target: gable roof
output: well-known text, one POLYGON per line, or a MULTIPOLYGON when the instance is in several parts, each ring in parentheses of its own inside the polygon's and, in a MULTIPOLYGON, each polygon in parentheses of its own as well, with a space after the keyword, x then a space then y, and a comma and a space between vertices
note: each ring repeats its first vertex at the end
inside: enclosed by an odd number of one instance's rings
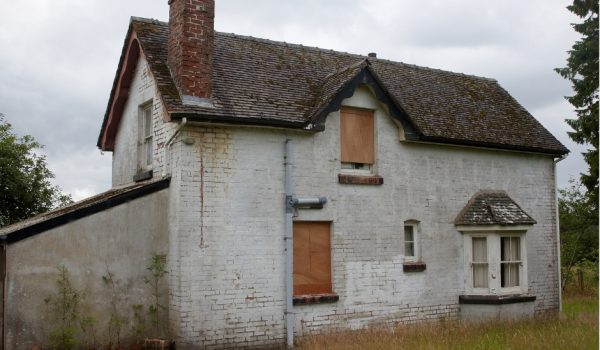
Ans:
POLYGON ((96 195, 60 208, 43 213, 33 217, 5 227, 0 228, 0 242, 13 243, 81 218, 88 216, 135 199, 161 190, 169 187, 170 181, 170 177, 160 179, 137 183, 121 187, 117 187, 96 195))
MULTIPOLYGON (((171 119, 186 117, 191 120, 226 123, 273 126, 322 131, 324 119, 319 113, 332 111, 329 104, 357 85, 365 83, 365 79, 356 79, 361 74, 370 76, 370 84, 375 84, 382 92, 378 98, 398 112, 392 113, 412 135, 408 140, 486 147, 561 155, 568 153, 567 149, 499 85, 495 80, 329 50, 224 33, 215 32, 213 63, 213 108, 183 104, 167 66, 167 49, 168 23, 134 17, 131 21, 128 37, 135 33, 155 80, 164 105, 171 119)), ((113 87, 98 144, 103 149, 107 149, 102 142, 113 101, 118 95, 113 87)), ((120 63, 114 85, 116 86, 122 67, 120 63)))
POLYGON ((503 191, 480 191, 473 196, 455 219, 455 225, 500 225, 504 226, 511 225, 533 225, 537 222, 530 216, 515 202, 503 191))

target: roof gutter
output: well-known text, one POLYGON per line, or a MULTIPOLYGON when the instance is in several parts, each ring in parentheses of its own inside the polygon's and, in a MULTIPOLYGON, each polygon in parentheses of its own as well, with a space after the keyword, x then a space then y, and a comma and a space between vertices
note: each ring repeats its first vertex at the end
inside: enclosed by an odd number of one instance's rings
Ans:
POLYGON ((250 126, 256 126, 277 127, 293 129, 310 130, 306 122, 297 122, 268 119, 257 117, 241 118, 230 116, 223 116, 198 113, 174 112, 170 113, 171 120, 183 118, 188 118, 190 122, 197 122, 221 124, 241 125, 250 126))
POLYGON ((562 274, 561 268, 562 264, 561 259, 560 234, 560 219, 558 201, 558 193, 557 170, 557 164, 566 158, 568 154, 565 154, 554 160, 554 187, 555 197, 556 235, 557 243, 556 241, 557 262, 558 284, 558 291, 559 313, 562 313, 563 309, 562 304, 562 274))
POLYGON ((436 144, 445 144, 461 146, 467 146, 481 148, 500 150, 517 151, 523 152, 538 153, 549 155, 556 157, 563 157, 561 160, 568 155, 569 151, 568 149, 560 150, 554 150, 537 147, 532 147, 494 143, 473 141, 458 139, 450 139, 442 137, 421 135, 418 141, 436 144))

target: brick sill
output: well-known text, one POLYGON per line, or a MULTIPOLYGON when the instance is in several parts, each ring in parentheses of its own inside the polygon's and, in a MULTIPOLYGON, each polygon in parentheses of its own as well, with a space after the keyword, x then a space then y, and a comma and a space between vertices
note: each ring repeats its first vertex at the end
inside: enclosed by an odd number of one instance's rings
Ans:
POLYGON ((362 175, 344 174, 338 174, 338 182, 341 184, 369 185, 383 185, 383 177, 376 175, 366 176, 362 175))
POLYGON ((146 170, 148 171, 144 171, 140 172, 133 176, 133 180, 134 182, 138 182, 150 179, 153 177, 153 171, 151 170, 146 170))
POLYGON ((293 305, 308 305, 313 304, 330 303, 339 301, 339 296, 335 293, 325 293, 323 294, 319 294, 297 295, 293 296, 293 305))
POLYGON ((403 264, 403 272, 421 272, 426 270, 426 264, 422 262, 406 262, 404 263, 403 264))
POLYGON ((459 304, 476 304, 495 305, 508 304, 528 302, 532 302, 536 300, 536 296, 528 295, 515 294, 513 295, 459 295, 459 304))

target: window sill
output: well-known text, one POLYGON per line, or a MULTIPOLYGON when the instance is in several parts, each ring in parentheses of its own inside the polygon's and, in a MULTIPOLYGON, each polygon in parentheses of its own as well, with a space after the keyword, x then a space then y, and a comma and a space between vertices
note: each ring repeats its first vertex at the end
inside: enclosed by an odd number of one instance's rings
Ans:
POLYGON ((133 176, 133 180, 134 182, 138 182, 150 179, 153 177, 153 171, 151 170, 145 170, 147 171, 142 171, 133 176))
POLYGON ((308 305, 313 304, 330 303, 339 301, 339 296, 334 293, 325 293, 323 294, 319 294, 297 295, 293 296, 293 305, 308 305))
POLYGON ((403 265, 403 272, 421 272, 426 270, 426 264, 422 262, 404 262, 403 265))
POLYGON ((459 304, 480 304, 495 305, 508 304, 528 302, 532 302, 536 300, 536 296, 531 295, 515 294, 510 295, 459 295, 459 304))
POLYGON ((376 175, 362 176, 364 175, 342 174, 338 174, 338 182, 341 184, 369 185, 383 185, 383 177, 376 175))

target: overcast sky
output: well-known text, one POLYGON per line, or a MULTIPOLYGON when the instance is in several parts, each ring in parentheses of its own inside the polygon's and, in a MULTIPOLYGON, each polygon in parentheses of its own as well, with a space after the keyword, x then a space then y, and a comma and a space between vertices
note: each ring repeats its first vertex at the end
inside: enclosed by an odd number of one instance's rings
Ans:
MULTIPOLYGON (((379 58, 494 78, 506 89, 571 151, 570 156, 559 164, 559 187, 567 187, 568 179, 587 169, 580 154, 584 148, 571 142, 566 133, 569 129, 563 119, 575 117, 571 107, 562 97, 572 94, 570 84, 554 72, 552 68, 564 66, 568 51, 578 36, 568 24, 580 21, 565 8, 571 2, 562 0, 507 0, 497 1, 475 0, 328 0, 279 1, 271 0, 216 0, 215 30, 362 54, 376 52, 379 58)), ((4 113, 19 135, 30 134, 43 144, 49 166, 56 176, 55 182, 77 200, 110 188, 111 153, 102 154, 95 146, 131 15, 167 21, 168 17, 167 0, 30 0, 18 1, 0 0, 0 112, 4 113)))

